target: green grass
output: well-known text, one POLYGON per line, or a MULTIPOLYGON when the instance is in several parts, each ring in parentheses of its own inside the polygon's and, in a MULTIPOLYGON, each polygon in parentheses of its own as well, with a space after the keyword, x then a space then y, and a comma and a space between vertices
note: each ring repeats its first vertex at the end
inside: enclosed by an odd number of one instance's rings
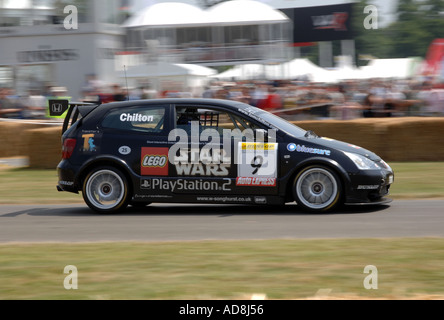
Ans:
MULTIPOLYGON (((34 170, 26 168, 11 169, 5 168, 0 168, 0 204, 40 204, 63 203, 79 203, 83 202, 81 195, 72 194, 63 192, 57 192, 56 187, 58 180, 56 170, 34 170)), ((391 189, 391 197, 395 199, 438 198, 444 198, 444 162, 434 162, 432 163, 421 162, 417 163, 390 163, 395 172, 395 182, 391 189)))
POLYGON ((265 294, 268 299, 312 299, 320 289, 329 289, 333 298, 373 299, 444 298, 442 282, 444 278, 444 239, 429 238, 425 239, 407 239, 357 239, 352 241, 343 239, 317 240, 221 241, 180 242, 162 243, 105 243, 83 244, 30 244, 0 245, 0 299, 194 299, 249 299, 252 294, 265 294), (78 270, 78 290, 68 290, 64 289, 64 267, 73 264, 78 270), (363 273, 366 265, 374 265, 377 269, 377 289, 364 289, 364 280, 369 274, 363 273))
POLYGON ((396 199, 405 198, 413 199, 416 198, 444 198, 444 162, 416 162, 412 163, 394 163, 390 164, 395 172, 395 182, 392 187, 391 190, 392 197, 396 199))
MULTIPOLYGON (((352 239, 305 240, 229 241, 212 241, 147 243, 31 244, 0 244, 0 300, 11 299, 247 299, 253 294, 266 294, 268 299, 311 299, 321 289, 331 290, 330 297, 354 299, 444 299, 444 238, 422 238, 418 239, 352 239), (362 284, 367 275, 363 272, 366 265, 375 265, 378 269, 378 290, 366 290, 362 284), (66 265, 75 265, 78 270, 78 290, 66 290, 63 285, 66 275, 63 271, 66 265)), ((0 168, 0 204, 39 204, 83 202, 81 195, 56 192, 57 179, 55 170, 33 170, 25 168, 16 169, 0 168)), ((390 163, 396 174, 391 196, 396 199, 444 198, 444 163, 390 163)))
POLYGON ((44 204, 79 203, 84 200, 81 195, 63 192, 58 192, 56 188, 58 181, 57 172, 54 170, 37 170, 26 168, 0 168, 0 204, 44 204))

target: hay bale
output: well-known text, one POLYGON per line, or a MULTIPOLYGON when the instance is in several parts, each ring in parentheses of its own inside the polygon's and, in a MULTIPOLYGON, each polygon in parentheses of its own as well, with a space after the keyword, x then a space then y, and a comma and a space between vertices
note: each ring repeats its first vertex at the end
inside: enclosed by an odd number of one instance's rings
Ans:
POLYGON ((338 120, 314 121, 308 121, 294 123, 306 130, 312 130, 320 136, 342 141, 368 149, 376 153, 382 157, 384 156, 385 144, 383 137, 375 125, 374 121, 368 121, 366 118, 346 121, 338 120))
POLYGON ((388 146, 387 151, 387 160, 390 161, 444 161, 444 148, 441 147, 444 145, 444 118, 407 118, 400 121, 394 121, 385 125, 384 130, 384 136, 388 146))
POLYGON ((50 128, 45 128, 29 130, 28 147, 29 166, 32 168, 43 169, 55 169, 60 161, 62 152, 61 149, 61 128, 56 128, 52 127, 50 128))
POLYGON ((444 149, 440 147, 444 145, 444 118, 405 117, 407 118, 385 118, 359 119, 344 121, 331 120, 323 121, 307 121, 293 122, 297 125, 307 130, 314 130, 318 135, 354 144, 373 151, 387 161, 444 161, 444 149))
POLYGON ((0 158, 6 158, 26 156, 27 155, 28 139, 28 130, 33 129, 40 128, 44 125, 40 124, 27 124, 15 122, 0 122, 0 136, 1 140, 0 147, 0 158))
MULTIPOLYGON (((444 148, 440 147, 444 145, 444 118, 373 118, 375 119, 335 120, 311 121, 299 121, 294 123, 306 130, 314 130, 318 135, 354 144, 373 151, 387 161, 444 161, 444 148)), ((23 125, 11 123, 0 123, 0 136, 3 142, 0 146, 0 157, 28 156, 31 168, 52 169, 56 168, 61 159, 61 127, 55 127, 24 130, 23 125)))

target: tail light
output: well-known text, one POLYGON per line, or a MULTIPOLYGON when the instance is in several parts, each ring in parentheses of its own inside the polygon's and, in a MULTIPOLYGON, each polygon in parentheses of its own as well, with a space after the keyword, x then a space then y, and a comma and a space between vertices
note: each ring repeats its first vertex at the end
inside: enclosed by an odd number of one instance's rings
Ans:
POLYGON ((65 139, 63 143, 62 152, 62 159, 69 159, 71 156, 73 152, 76 145, 76 139, 65 139))

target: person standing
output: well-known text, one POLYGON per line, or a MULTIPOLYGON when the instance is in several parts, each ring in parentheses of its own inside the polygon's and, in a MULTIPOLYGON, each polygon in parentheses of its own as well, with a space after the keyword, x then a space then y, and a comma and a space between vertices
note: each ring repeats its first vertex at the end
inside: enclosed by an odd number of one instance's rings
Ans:
POLYGON ((0 88, 0 117, 5 118, 21 118, 22 109, 17 106, 9 97, 10 93, 10 89, 6 88, 0 88))

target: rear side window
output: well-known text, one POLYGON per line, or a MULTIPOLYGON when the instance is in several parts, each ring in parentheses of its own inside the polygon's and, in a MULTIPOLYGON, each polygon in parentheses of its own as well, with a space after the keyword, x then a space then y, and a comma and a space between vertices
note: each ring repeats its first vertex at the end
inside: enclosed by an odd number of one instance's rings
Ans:
POLYGON ((165 106, 138 106, 136 107, 132 107, 114 110, 107 114, 102 122, 102 127, 112 129, 127 131, 132 131, 144 133, 162 133, 165 128, 165 106))

